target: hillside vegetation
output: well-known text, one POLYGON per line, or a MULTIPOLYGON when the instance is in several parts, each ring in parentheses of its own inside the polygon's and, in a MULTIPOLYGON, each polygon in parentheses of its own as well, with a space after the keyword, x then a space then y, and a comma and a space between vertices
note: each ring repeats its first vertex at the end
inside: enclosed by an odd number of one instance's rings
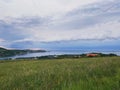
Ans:
POLYGON ((21 55, 29 53, 41 52, 45 52, 45 50, 23 50, 11 49, 7 49, 0 47, 0 58, 3 57, 8 57, 17 55, 21 55))
POLYGON ((88 58, 68 59, 55 59, 51 60, 47 59, 41 60, 28 60, 8 61, 0 61, 0 90, 120 90, 120 57, 97 57, 95 58, 88 58))

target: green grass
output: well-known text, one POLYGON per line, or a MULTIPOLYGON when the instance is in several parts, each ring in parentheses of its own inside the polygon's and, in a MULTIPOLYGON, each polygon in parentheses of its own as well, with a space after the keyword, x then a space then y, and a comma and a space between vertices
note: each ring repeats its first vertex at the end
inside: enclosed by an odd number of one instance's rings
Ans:
POLYGON ((0 61, 0 90, 120 90, 120 57, 99 57, 97 58, 89 58, 69 59, 64 59, 44 60, 28 60, 10 61, 0 61))

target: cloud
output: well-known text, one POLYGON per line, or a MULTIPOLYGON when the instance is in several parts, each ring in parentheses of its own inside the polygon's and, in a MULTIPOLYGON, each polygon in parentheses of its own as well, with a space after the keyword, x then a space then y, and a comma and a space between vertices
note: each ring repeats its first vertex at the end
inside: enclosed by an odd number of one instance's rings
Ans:
POLYGON ((44 17, 45 16, 49 16, 57 14, 63 14, 72 10, 80 6, 84 5, 98 1, 99 0, 94 0, 88 1, 90 0, 83 0, 85 1, 81 0, 50 0, 52 1, 46 0, 28 0, 30 1, 22 0, 10 0, 8 3, 8 0, 0 0, 0 6, 1 4, 0 8, 1 6, 0 11, 1 11, 0 14, 1 12, 0 18, 3 17, 14 17, 29 16, 40 16, 44 17))
POLYGON ((91 0, 93 1, 88 0, 82 1, 84 0, 73 0, 69 1, 61 0, 51 0, 51 2, 47 0, 43 1, 39 0, 33 0, 35 1, 30 0, 29 2, 24 0, 17 0, 19 1, 13 0, 9 1, 9 2, 0 0, 0 3, 2 8, 0 8, 0 12, 2 12, 0 16, 0 39, 1 37, 5 41, 4 45, 11 47, 15 47, 19 48, 26 47, 38 46, 42 43, 58 42, 71 41, 91 41, 112 40, 119 40, 120 38, 120 30, 119 32, 120 24, 120 1, 116 0, 109 0, 105 1, 99 0, 91 0), (100 1, 102 2, 97 2, 100 1), (20 6, 23 5, 22 7, 20 6))
POLYGON ((53 24, 51 24, 52 28, 52 29, 57 28, 61 30, 62 29, 68 30, 73 29, 80 29, 92 27, 97 24, 105 23, 113 21, 119 21, 120 19, 119 20, 120 16, 120 1, 116 1, 118 0, 114 1, 108 2, 96 3, 92 4, 84 6, 85 7, 79 8, 68 13, 62 17, 59 18, 54 20, 53 24))
POLYGON ((5 40, 0 38, 0 43, 5 41, 5 40))
POLYGON ((108 22, 110 23, 95 25, 94 27, 78 30, 58 30, 60 31, 54 30, 42 30, 44 31, 40 30, 29 30, 29 38, 26 38, 21 40, 17 40, 14 42, 22 42, 26 41, 39 42, 48 42, 63 41, 78 40, 101 40, 112 39, 112 40, 116 39, 120 39, 120 33, 119 29, 116 28, 120 28, 120 23, 116 22, 108 22))

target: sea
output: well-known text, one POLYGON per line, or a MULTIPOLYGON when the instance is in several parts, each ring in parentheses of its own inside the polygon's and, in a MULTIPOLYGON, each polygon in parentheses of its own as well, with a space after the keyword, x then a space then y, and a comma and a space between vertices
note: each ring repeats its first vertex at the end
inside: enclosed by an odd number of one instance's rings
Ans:
POLYGON ((28 53, 24 55, 18 55, 10 57, 8 57, 0 58, 0 60, 13 59, 20 58, 24 58, 37 57, 45 56, 54 55, 76 55, 90 53, 94 53, 92 52, 97 53, 101 53, 108 54, 112 53, 117 55, 120 56, 120 50, 111 50, 113 51, 109 50, 51 50, 46 52, 32 53, 28 53))

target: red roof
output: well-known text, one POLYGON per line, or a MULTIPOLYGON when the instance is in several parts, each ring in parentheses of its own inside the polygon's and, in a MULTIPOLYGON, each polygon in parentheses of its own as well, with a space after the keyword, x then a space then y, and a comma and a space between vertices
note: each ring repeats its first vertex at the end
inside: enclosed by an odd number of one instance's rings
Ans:
POLYGON ((88 54, 85 56, 92 57, 98 56, 98 54, 88 54))

